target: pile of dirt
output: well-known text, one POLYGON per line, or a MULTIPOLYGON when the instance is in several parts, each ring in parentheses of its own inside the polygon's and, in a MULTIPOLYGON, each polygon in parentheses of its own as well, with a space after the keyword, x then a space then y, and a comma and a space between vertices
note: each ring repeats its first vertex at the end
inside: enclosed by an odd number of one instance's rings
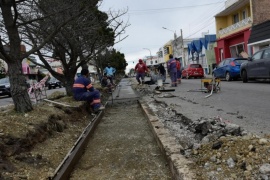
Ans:
MULTIPOLYGON (((77 140, 89 122, 93 119, 94 115, 87 103, 75 101, 72 97, 65 96, 63 92, 57 91, 48 97, 49 101, 43 101, 35 105, 33 111, 26 113, 17 113, 12 105, 3 107, 0 108, 0 179, 34 179, 46 179, 54 174, 54 171, 58 166, 77 140), (49 102, 51 101, 58 102, 58 104, 49 102)), ((102 102, 106 102, 106 100, 110 95, 102 87, 98 87, 102 94, 101 98, 102 102)))
POLYGON ((45 179, 52 175, 57 167, 70 149, 88 123, 91 117, 86 108, 81 102, 74 102, 71 97, 66 97, 58 100, 65 104, 71 101, 73 107, 76 103, 77 108, 66 107, 59 105, 54 105, 50 103, 43 102, 35 106, 33 111, 24 114, 15 112, 11 107, 2 108, 0 114, 1 118, 0 123, 0 179, 36 179, 33 177, 40 177, 40 179, 45 179))

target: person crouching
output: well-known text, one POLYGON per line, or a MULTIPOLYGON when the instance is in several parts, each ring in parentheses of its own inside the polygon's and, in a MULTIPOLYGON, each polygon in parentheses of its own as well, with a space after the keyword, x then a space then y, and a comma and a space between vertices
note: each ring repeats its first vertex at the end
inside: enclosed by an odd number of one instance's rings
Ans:
POLYGON ((101 81, 101 86, 104 88, 106 88, 107 92, 112 93, 113 87, 113 85, 109 82, 107 81, 109 80, 107 76, 105 75, 104 75, 101 81))
POLYGON ((81 76, 76 79, 73 85, 73 96, 75 100, 80 101, 87 101, 90 105, 93 111, 95 112, 105 109, 105 108, 106 107, 102 106, 100 98, 100 92, 96 89, 95 89, 91 83, 91 81, 89 78, 89 70, 87 69, 82 69, 81 72, 81 76))

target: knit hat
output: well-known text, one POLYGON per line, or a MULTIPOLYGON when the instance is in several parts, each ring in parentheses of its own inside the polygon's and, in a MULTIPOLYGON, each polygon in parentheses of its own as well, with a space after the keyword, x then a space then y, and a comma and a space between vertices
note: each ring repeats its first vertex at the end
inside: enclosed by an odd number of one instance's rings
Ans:
POLYGON ((89 70, 87 69, 82 69, 81 71, 81 75, 85 75, 89 74, 89 70))

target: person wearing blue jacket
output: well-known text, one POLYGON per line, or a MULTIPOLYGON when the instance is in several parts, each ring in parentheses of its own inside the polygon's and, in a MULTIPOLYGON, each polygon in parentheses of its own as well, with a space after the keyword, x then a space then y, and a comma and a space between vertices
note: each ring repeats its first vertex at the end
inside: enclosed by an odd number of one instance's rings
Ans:
POLYGON ((167 63, 168 72, 169 72, 171 80, 171 86, 173 87, 177 87, 177 64, 175 59, 174 59, 172 54, 170 54, 169 57, 170 58, 168 62, 167 63))
POLYGON ((108 76, 107 77, 110 81, 111 84, 114 85, 113 80, 114 74, 115 76, 116 69, 112 67, 111 66, 109 62, 108 65, 104 70, 104 76, 108 76))
POLYGON ((96 89, 95 89, 91 83, 91 81, 89 78, 89 70, 87 69, 82 69, 81 72, 81 76, 76 79, 73 85, 73 96, 75 100, 80 101, 85 101, 89 102, 90 105, 94 112, 105 109, 105 108, 106 107, 102 106, 100 98, 100 92, 96 89))

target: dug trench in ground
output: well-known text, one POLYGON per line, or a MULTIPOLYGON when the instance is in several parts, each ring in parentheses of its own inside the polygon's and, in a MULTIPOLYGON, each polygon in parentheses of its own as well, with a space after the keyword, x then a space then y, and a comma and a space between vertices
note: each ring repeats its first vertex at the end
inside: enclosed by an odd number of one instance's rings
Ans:
POLYGON ((103 118, 97 127, 94 134, 90 139, 89 144, 84 154, 71 176, 71 179, 157 179, 155 180, 164 179, 174 179, 171 173, 167 162, 156 143, 155 139, 148 124, 148 121, 136 100, 127 102, 115 103, 111 107, 107 107, 103 118))

